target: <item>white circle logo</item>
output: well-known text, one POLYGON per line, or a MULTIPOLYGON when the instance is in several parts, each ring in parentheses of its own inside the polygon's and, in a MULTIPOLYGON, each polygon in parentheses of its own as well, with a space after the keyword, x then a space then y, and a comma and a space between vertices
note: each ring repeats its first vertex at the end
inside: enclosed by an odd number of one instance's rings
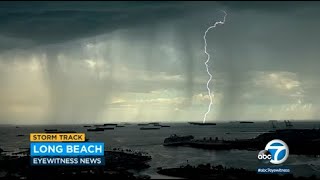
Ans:
POLYGON ((289 149, 286 143, 283 141, 279 139, 275 139, 271 141, 266 145, 265 150, 267 150, 271 155, 272 156, 270 162, 273 164, 280 164, 286 161, 289 155, 289 149))

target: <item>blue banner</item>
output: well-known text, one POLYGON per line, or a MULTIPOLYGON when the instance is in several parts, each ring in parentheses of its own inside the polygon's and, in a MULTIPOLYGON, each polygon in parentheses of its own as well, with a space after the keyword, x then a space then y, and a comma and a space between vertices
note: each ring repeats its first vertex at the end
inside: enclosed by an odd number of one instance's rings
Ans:
POLYGON ((47 143, 38 142, 34 143, 30 143, 30 155, 33 156, 104 156, 104 143, 100 142, 93 142, 73 143, 47 143))
POLYGON ((104 166, 105 164, 105 159, 103 156, 95 157, 91 156, 89 157, 31 157, 30 160, 30 164, 33 166, 51 166, 49 165, 58 166, 104 166))

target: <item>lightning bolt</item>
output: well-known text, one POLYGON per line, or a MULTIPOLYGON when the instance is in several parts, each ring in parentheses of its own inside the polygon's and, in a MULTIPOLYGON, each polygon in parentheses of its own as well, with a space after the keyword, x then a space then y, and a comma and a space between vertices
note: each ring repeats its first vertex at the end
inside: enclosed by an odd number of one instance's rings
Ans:
POLYGON ((214 28, 219 24, 223 25, 225 22, 227 14, 226 12, 222 10, 222 11, 224 14, 224 16, 223 21, 218 21, 213 24, 215 25, 210 26, 205 32, 203 37, 204 41, 204 51, 207 56, 207 59, 205 63, 206 69, 207 72, 209 76, 209 80, 207 82, 207 87, 208 93, 210 100, 210 101, 207 112, 204 114, 203 123, 205 123, 207 116, 207 115, 211 110, 211 106, 213 103, 212 97, 211 95, 211 91, 209 87, 210 82, 212 79, 212 75, 209 71, 209 67, 208 64, 210 60, 210 55, 207 51, 207 43, 206 36, 210 29, 214 28))

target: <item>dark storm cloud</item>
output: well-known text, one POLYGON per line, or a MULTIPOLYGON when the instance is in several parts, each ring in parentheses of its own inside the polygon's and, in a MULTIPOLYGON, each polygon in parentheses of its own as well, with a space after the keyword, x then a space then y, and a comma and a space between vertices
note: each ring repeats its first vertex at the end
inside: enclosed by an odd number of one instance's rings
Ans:
POLYGON ((56 43, 79 38, 91 36, 108 32, 120 28, 124 28, 138 26, 144 26, 168 20, 172 20, 183 17, 187 17, 188 14, 196 13, 200 8, 204 11, 211 8, 224 7, 233 11, 247 10, 266 11, 289 11, 302 9, 320 3, 290 2, 196 2, 105 2, 2 2, 0 9, 0 34, 6 36, 13 38, 18 38, 31 40, 37 44, 56 43))
MULTIPOLYGON (((43 78, 49 93, 50 109, 50 122, 95 120, 99 114, 106 109, 112 98, 122 93, 149 94, 160 89, 176 89, 187 102, 183 104, 187 107, 193 106, 191 100, 194 95, 204 95, 207 91, 205 83, 209 77, 206 73, 204 63, 206 57, 203 51, 203 32, 216 21, 221 20, 223 14, 218 10, 226 10, 228 14, 225 24, 214 29, 207 35, 208 51, 211 56, 210 71, 214 76, 211 86, 217 94, 222 94, 223 98, 221 104, 211 107, 217 110, 215 116, 219 119, 235 118, 247 114, 249 104, 256 107, 289 103, 295 103, 297 99, 291 98, 283 86, 279 88, 276 84, 299 82, 299 87, 307 86, 304 100, 317 104, 317 92, 319 85, 315 83, 319 74, 319 58, 320 26, 318 19, 320 17, 319 2, 156 2, 5 2, 0 5, 0 61, 6 69, 5 77, 0 75, 0 83, 10 78, 10 66, 16 66, 12 61, 26 65, 32 59, 22 55, 16 58, 21 49, 26 49, 26 54, 36 54, 36 61, 42 62, 43 78), (256 78, 250 71, 266 72, 261 78, 261 86, 257 87, 251 81, 256 78), (276 79, 267 79, 273 72, 280 77, 276 79), (103 65, 95 67, 101 61, 103 65), (42 55, 47 56, 43 60, 42 55)), ((143 115, 144 109, 138 109, 138 118, 143 115)), ((208 100, 203 100, 203 107, 207 106, 208 100)))
MULTIPOLYGON (((148 25, 185 16, 194 6, 192 3, 176 2, 171 3, 165 2, 150 2, 146 3, 142 2, 78 2, 74 3, 68 2, 18 2, 7 2, 1 4, 0 15, 0 34, 9 38, 15 38, 26 39, 36 44, 44 44, 57 43, 80 38, 93 36, 109 32, 116 29, 148 26, 148 25)), ((0 45, 4 48, 11 48, 10 43, 7 47, 0 45)))
POLYGON ((284 1, 234 1, 227 1, 225 2, 220 2, 221 5, 225 6, 230 9, 229 10, 233 11, 254 10, 261 12, 284 12, 301 9, 305 7, 308 7, 316 5, 320 5, 319 1, 315 3, 314 2, 296 1, 290 1, 292 2, 284 1))
POLYGON ((148 30, 150 25, 154 25, 160 22, 171 21, 185 17, 192 17, 192 14, 198 13, 199 9, 204 12, 207 10, 219 7, 229 9, 233 11, 248 10, 288 11, 294 9, 301 9, 309 4, 308 3, 296 2, 228 2, 196 2, 121 2, 29 2, 2 2, 0 9, 0 37, 1 41, 0 46, 0 50, 5 50, 13 48, 27 48, 34 45, 39 45, 55 43, 60 43, 66 41, 93 36, 110 32, 114 30, 123 28, 146 27, 148 30))

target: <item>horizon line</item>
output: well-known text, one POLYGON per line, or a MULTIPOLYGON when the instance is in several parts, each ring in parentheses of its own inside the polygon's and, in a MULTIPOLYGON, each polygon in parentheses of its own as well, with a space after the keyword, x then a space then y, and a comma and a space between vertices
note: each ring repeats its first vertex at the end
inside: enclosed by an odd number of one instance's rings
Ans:
MULTIPOLYGON (((91 123, 68 123, 64 124, 60 123, 57 124, 53 123, 25 124, 21 124, 17 123, 18 124, 10 123, 0 123, 0 126, 16 126, 20 125, 24 126, 41 125, 95 125, 112 123, 117 124, 126 124, 124 123, 133 124, 140 124, 157 123, 176 124, 187 124, 190 122, 198 122, 196 121, 178 122, 160 121, 151 121, 145 122, 147 121, 131 122, 127 122, 125 121, 121 122, 117 122, 111 121, 113 122, 109 122, 91 123)), ((228 123, 235 122, 248 121, 258 123, 273 121, 275 120, 279 122, 283 122, 286 120, 288 120, 292 122, 319 122, 319 119, 285 119, 281 120, 272 119, 268 120, 230 120, 226 121, 220 120, 221 121, 206 122, 209 123, 228 123)))

